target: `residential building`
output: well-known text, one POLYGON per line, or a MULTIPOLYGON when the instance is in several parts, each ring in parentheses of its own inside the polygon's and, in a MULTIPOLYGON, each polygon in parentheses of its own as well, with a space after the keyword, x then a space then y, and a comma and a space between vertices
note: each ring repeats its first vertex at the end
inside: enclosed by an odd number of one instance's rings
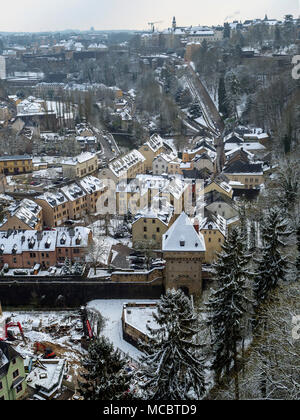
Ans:
POLYGON ((263 165, 262 163, 247 163, 240 161, 235 161, 230 165, 225 168, 223 172, 230 181, 239 182, 237 183, 242 184, 244 189, 259 189, 264 182, 264 178, 263 165))
POLYGON ((163 152, 164 148, 163 141, 161 137, 157 134, 155 134, 151 136, 150 140, 140 147, 139 151, 145 158, 145 167, 146 171, 148 171, 152 170, 152 168, 153 160, 159 155, 163 152))
POLYGON ((111 180, 117 183, 124 179, 134 179, 139 174, 144 174, 146 171, 146 159, 138 150, 133 150, 127 154, 123 157, 115 160, 108 165, 108 168, 103 169, 100 171, 99 178, 105 180, 111 180))
POLYGON ((212 143, 204 139, 200 141, 195 145, 193 149, 184 149, 182 158, 183 162, 192 162, 194 158, 198 155, 200 156, 204 153, 208 154, 212 160, 215 160, 216 154, 216 149, 212 143))
POLYGON ((95 173, 98 169, 98 158, 96 154, 88 152, 86 152, 74 158, 69 159, 62 162, 63 176, 72 179, 78 178, 82 178, 88 175, 95 173))
POLYGON ((92 240, 92 234, 89 228, 82 227, 74 228, 57 228, 51 231, 16 231, 0 232, 0 267, 4 267, 4 264, 8 264, 9 268, 15 269, 24 268, 30 269, 39 264, 44 270, 60 262, 64 262, 66 257, 73 261, 84 262, 87 250, 92 240))
POLYGON ((217 253, 220 253, 222 249, 222 245, 224 242, 226 237, 227 227, 226 220, 222 217, 218 215, 215 215, 209 212, 206 212, 206 217, 198 221, 198 223, 196 218, 195 225, 196 227, 203 236, 204 237, 206 249, 205 254, 205 264, 211 264, 215 261, 217 257, 217 253))
POLYGON ((81 186, 75 183, 61 188, 60 191, 68 198, 68 204, 69 218, 72 220, 80 220, 87 215, 89 211, 87 195, 81 186))
POLYGON ((157 197, 157 199, 153 201, 153 206, 145 209, 136 214, 134 222, 132 224, 132 230, 133 246, 136 247, 148 245, 153 249, 157 249, 160 250, 162 245, 162 237, 167 231, 174 221, 174 208, 164 199, 157 197))
POLYGON ((55 227, 60 226, 70 219, 68 198, 60 191, 54 192, 46 192, 42 195, 37 197, 35 201, 43 210, 43 221, 44 227, 55 227))
POLYGON ((21 355, 10 345, 4 341, 0 341, 0 400, 19 400, 23 398, 27 388, 25 380, 25 374, 24 361, 21 355))
POLYGON ((5 175, 17 175, 21 174, 30 173, 33 171, 32 158, 31 156, 27 155, 17 155, 15 156, 1 156, 0 159, 0 173, 4 174, 5 175))
POLYGON ((98 200, 102 194, 106 191, 107 191, 107 188, 102 181, 97 178, 93 176, 88 176, 78 181, 78 185, 85 191, 87 199, 87 211, 89 214, 96 213, 98 209, 97 208, 97 204, 98 200))
POLYGON ((233 219, 239 215, 239 211, 237 206, 234 201, 224 194, 217 191, 213 190, 205 194, 204 199, 204 206, 208 211, 216 216, 218 215, 222 217, 227 220, 233 219))
POLYGON ((38 204, 31 200, 25 199, 16 205, 11 206, 8 213, 5 217, 0 227, 0 231, 15 230, 43 230, 43 219, 42 208, 38 204))

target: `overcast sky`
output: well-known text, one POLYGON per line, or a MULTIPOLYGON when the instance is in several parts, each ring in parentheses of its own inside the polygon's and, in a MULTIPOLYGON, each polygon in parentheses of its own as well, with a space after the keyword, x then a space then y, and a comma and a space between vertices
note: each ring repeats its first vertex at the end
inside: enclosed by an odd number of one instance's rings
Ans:
POLYGON ((267 13, 269 18, 278 18, 282 19, 285 14, 293 14, 296 18, 300 14, 299 10, 300 0, 205 0, 84 0, 52 0, 48 1, 34 0, 21 0, 7 1, 1 0, 0 11, 0 31, 21 31, 51 31, 67 29, 74 29, 87 30, 93 26, 97 30, 120 29, 145 29, 149 28, 147 24, 152 21, 163 21, 158 25, 160 30, 169 27, 173 16, 176 16, 178 26, 223 24, 227 20, 242 20, 254 18, 262 18, 267 13))

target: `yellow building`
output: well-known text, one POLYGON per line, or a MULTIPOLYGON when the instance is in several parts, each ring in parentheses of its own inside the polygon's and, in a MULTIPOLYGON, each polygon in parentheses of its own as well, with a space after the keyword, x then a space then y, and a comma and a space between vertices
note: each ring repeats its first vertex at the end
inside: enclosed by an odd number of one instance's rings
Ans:
POLYGON ((224 169, 224 173, 228 179, 233 182, 237 183, 244 189, 259 189, 261 185, 265 182, 263 169, 262 164, 256 164, 248 163, 240 161, 236 161, 224 169))
POLYGON ((35 201, 38 205, 42 207, 43 211, 43 219, 45 227, 57 227, 63 225, 66 221, 70 219, 69 212, 68 198, 61 192, 57 191, 58 192, 46 192, 42 195, 37 197, 35 201))
POLYGON ((146 166, 145 164, 146 160, 144 156, 137 150, 133 150, 121 158, 119 158, 110 163, 107 168, 102 169, 99 174, 99 178, 103 180, 113 180, 116 184, 125 179, 135 179, 138 174, 145 174, 146 170, 146 166))
POLYGON ((0 227, 0 231, 17 230, 36 230, 38 231, 43 229, 43 219, 42 208, 38 204, 33 201, 26 199, 24 199, 12 209, 9 212, 5 217, 1 226, 0 227))
POLYGON ((226 237, 227 227, 226 220, 222 217, 218 215, 216 216, 208 212, 206 217, 198 222, 196 218, 195 223, 196 229, 201 232, 204 238, 206 247, 205 258, 205 264, 211 264, 215 261, 217 257, 217 253, 220 253, 222 249, 222 245, 224 242, 226 237))
POLYGON ((22 174, 29 173, 33 171, 32 157, 28 155, 23 155, 21 156, 1 156, 0 159, 0 173, 6 175, 17 175, 22 174))
POLYGON ((153 207, 150 209, 147 208, 137 214, 132 225, 133 246, 137 248, 148 245, 152 248, 160 250, 162 245, 162 237, 171 226, 175 219, 172 206, 163 199, 157 198, 157 203, 153 202, 153 207))
POLYGON ((62 162, 63 176, 72 179, 78 178, 82 178, 88 175, 95 173, 98 169, 98 159, 97 155, 92 153, 86 152, 76 157, 62 162))
POLYGON ((151 136, 150 140, 140 147, 139 151, 145 158, 145 169, 150 171, 151 169, 152 171, 152 165, 155 158, 156 157, 162 153, 164 149, 163 142, 162 138, 157 134, 155 134, 151 136))
POLYGON ((229 184, 224 181, 217 181, 215 180, 208 183, 208 184, 204 186, 203 194, 206 194, 211 191, 217 191, 223 194, 232 199, 233 195, 233 190, 229 184))

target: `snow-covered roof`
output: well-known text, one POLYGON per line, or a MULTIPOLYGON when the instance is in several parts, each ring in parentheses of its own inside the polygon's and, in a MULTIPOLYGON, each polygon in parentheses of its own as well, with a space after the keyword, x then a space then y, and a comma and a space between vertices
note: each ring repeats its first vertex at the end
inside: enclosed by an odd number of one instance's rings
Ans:
POLYGON ((46 192, 42 195, 37 197, 37 199, 45 201, 53 208, 66 203, 68 200, 67 198, 62 192, 58 191, 56 192, 46 192))
MULTIPOLYGON (((10 211, 10 217, 15 217, 17 218, 31 228, 32 228, 33 230, 39 221, 38 216, 42 210, 42 208, 37 204, 33 201, 28 199, 23 199, 19 204, 15 205, 14 205, 9 209, 10 211)), ((6 221, 5 219, 3 225, 6 221)))
POLYGON ((87 247, 90 229, 84 227, 68 228, 61 227, 51 231, 26 231, 0 232, 0 253, 8 255, 13 254, 19 255, 25 252, 36 252, 41 251, 50 252, 54 252, 57 247, 65 247, 82 248, 87 247))
POLYGON ((73 184, 62 187, 61 190, 66 197, 67 197, 69 201, 75 201, 82 197, 84 197, 86 194, 84 190, 80 186, 75 183, 73 183, 73 184))
POLYGON ((76 166, 77 164, 81 164, 89 161, 97 157, 97 155, 93 153, 87 152, 85 152, 73 158, 66 160, 65 159, 62 163, 62 165, 76 166))
POLYGON ((135 150, 133 150, 123 157, 118 159, 113 162, 109 164, 109 168, 117 177, 121 177, 125 175, 130 168, 134 166, 138 163, 145 162, 145 158, 139 151, 135 150))
POLYGON ((79 183, 84 190, 89 194, 96 193, 94 192, 100 191, 105 189, 105 187, 104 182, 93 176, 87 176, 79 181, 79 183))
POLYGON ((210 214, 209 216, 199 220, 199 230, 219 230, 225 238, 226 234, 227 224, 226 219, 219 215, 215 215, 211 213, 210 214))
POLYGON ((205 252, 206 248, 204 238, 201 233, 197 233, 191 221, 187 215, 183 212, 178 218, 167 232, 163 235, 162 248, 163 252, 205 252))
POLYGON ((148 146, 153 152, 157 152, 159 149, 163 147, 163 139, 157 134, 153 134, 155 135, 152 135, 149 141, 144 144, 148 146))

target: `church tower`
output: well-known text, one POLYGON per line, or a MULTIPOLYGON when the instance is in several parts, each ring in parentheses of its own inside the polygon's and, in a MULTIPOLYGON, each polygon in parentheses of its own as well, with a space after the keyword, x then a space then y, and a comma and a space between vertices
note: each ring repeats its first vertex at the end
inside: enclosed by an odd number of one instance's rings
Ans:
POLYGON ((177 26, 176 21, 175 15, 173 18, 172 25, 173 30, 175 30, 177 26))

